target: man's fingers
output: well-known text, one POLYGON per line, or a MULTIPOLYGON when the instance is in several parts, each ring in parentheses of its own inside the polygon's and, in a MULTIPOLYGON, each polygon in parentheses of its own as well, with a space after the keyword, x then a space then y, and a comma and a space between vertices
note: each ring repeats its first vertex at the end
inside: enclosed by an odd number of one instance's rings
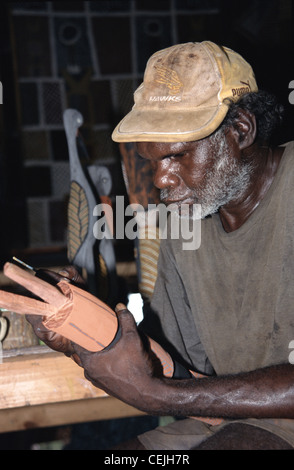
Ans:
POLYGON ((125 333, 130 332, 134 332, 134 330, 137 330, 136 323, 134 317, 124 304, 120 303, 116 306, 115 310, 117 314, 118 320, 121 330, 125 333))
POLYGON ((39 270, 38 270, 36 276, 52 284, 56 284, 55 285, 63 279, 63 277, 58 273, 49 269, 45 269, 43 268, 39 270))
POLYGON ((77 269, 73 266, 65 266, 60 272, 59 270, 59 275, 66 279, 78 284, 85 284, 85 281, 79 273, 77 269))
POLYGON ((124 310, 128 311, 127 310, 127 307, 122 303, 118 303, 115 308, 116 313, 119 314, 119 312, 123 311, 124 310))

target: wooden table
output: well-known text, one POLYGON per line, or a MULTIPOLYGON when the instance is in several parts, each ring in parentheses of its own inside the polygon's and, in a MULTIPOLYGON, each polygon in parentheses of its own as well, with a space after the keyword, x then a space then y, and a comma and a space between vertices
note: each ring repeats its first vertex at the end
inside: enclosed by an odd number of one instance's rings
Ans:
POLYGON ((39 346, 30 348, 8 351, 4 351, 0 368, 0 432, 8 432, 40 427, 46 427, 85 422, 142 415, 143 413, 106 394, 101 390, 96 388, 84 377, 83 370, 74 361, 59 353, 54 352, 46 346, 39 346))
MULTIPOLYGON (((36 346, 37 342, 31 347, 14 347, 4 350, 0 358, 0 432, 6 432, 22 430, 32 428, 56 426, 77 423, 142 415, 143 413, 106 394, 101 390, 96 388, 84 377, 83 370, 72 360, 59 353, 54 352, 46 346, 36 346)), ((136 277, 136 268, 135 263, 117 263, 118 275, 128 279, 136 277)), ((12 284, 0 271, 0 286, 12 284)), ((14 335, 11 330, 9 342, 20 341, 18 330, 14 335)), ((25 322, 24 318, 18 318, 17 323, 25 322)), ((56 271, 60 268, 51 268, 56 271)), ((21 327, 25 330, 25 324, 21 327)))

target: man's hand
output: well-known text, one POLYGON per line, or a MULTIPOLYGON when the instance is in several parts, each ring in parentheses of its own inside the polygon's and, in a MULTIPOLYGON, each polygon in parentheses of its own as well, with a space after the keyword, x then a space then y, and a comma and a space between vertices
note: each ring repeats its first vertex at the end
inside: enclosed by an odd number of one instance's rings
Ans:
POLYGON ((153 384, 157 379, 153 378, 153 370, 152 361, 148 353, 145 349, 138 331, 132 314, 128 311, 124 305, 118 304, 116 308, 121 335, 119 340, 108 348, 97 353, 89 352, 77 345, 73 345, 75 351, 80 359, 80 364, 84 369, 86 378, 95 386, 104 390, 110 395, 117 397, 123 401, 144 411, 147 411, 152 403, 153 395, 151 391, 153 384))

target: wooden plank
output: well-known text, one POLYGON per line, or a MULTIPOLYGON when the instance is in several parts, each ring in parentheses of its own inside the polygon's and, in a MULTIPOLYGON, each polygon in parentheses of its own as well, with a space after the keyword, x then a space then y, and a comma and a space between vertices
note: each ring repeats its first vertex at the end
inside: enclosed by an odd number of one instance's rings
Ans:
MULTIPOLYGON (((32 428, 56 426, 82 422, 120 418, 131 416, 145 415, 144 413, 114 398, 110 397, 103 391, 93 386, 84 376, 83 369, 61 353, 54 352, 46 346, 32 346, 30 342, 29 347, 22 347, 11 345, 0 353, 0 432, 8 432, 32 428)), ((132 263, 119 263, 118 268, 120 275, 132 277, 136 275, 136 264, 132 263)), ((3 279, 0 272, 0 284, 7 284, 7 278, 3 279)))
POLYGON ((60 353, 54 352, 47 353, 45 354, 30 354, 22 356, 12 357, 4 357, 3 361, 0 365, 0 409, 14 408, 29 405, 36 405, 61 402, 106 396, 105 392, 93 386, 84 376, 83 369, 78 366, 73 360, 60 353))
POLYGON ((101 397, 60 403, 51 403, 44 405, 29 406, 5 409, 0 410, 0 433, 23 430, 34 428, 57 426, 78 423, 95 421, 144 415, 144 413, 112 397, 106 396, 101 397))
POLYGON ((75 423, 135 416, 145 414, 108 395, 103 391, 95 387, 84 377, 83 370, 74 361, 60 353, 53 352, 45 346, 4 352, 3 361, 0 365, 0 432, 8 432, 32 428, 56 426, 75 423))

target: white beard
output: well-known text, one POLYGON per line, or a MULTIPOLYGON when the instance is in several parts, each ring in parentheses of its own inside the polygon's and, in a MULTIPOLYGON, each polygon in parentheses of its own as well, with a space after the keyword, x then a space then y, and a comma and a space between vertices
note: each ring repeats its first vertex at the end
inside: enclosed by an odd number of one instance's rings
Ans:
POLYGON ((195 195, 201 205, 201 219, 218 211, 220 207, 225 205, 236 198, 241 198, 245 193, 249 185, 252 171, 252 166, 247 163, 238 163, 231 156, 231 152, 226 140, 221 131, 212 135, 211 140, 215 145, 216 150, 215 155, 215 159, 213 167, 207 178, 203 188, 195 190, 195 195))
MULTIPOLYGON (((201 217, 202 219, 218 211, 220 207, 225 205, 234 199, 243 197, 249 185, 252 171, 252 166, 248 163, 238 163, 232 158, 230 149, 221 129, 219 131, 212 135, 210 139, 214 149, 214 163, 211 171, 207 174, 203 185, 193 191, 195 203, 201 204, 201 217)), ((185 218, 188 216, 192 218, 198 218, 199 211, 194 211, 192 205, 188 215, 186 210, 182 212, 179 205, 179 216, 185 218)), ((168 189, 163 189, 160 196, 164 199, 168 193, 168 189)))

